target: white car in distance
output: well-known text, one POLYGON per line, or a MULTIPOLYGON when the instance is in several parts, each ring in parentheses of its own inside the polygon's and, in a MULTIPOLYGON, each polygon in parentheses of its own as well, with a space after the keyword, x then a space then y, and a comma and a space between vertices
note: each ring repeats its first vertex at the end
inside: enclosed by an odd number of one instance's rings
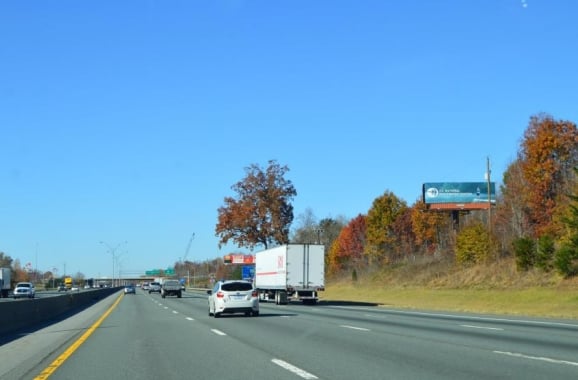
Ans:
POLYGON ((35 298, 35 288, 33 283, 29 282, 20 282, 18 283, 17 283, 15 288, 13 292, 13 297, 14 299, 21 298, 35 298))

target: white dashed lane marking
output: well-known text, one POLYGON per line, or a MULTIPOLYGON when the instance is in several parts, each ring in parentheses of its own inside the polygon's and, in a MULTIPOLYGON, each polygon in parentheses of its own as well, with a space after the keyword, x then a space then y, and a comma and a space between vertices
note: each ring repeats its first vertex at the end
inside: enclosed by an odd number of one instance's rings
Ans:
POLYGON ((541 361, 557 364, 576 366, 578 367, 578 362, 569 361, 565 360, 561 360, 552 358, 544 357, 540 357, 530 356, 519 353, 506 352, 498 351, 492 351, 497 354, 515 357, 523 359, 541 361))
POLYGON ((304 379, 318 379, 318 377, 289 363, 279 359, 272 359, 272 362, 277 365, 295 374, 304 379))
POLYGON ((226 336, 227 334, 219 330, 215 329, 211 329, 212 332, 218 335, 222 336, 226 336))
POLYGON ((482 326, 468 325, 460 325, 460 326, 465 328, 482 329, 489 330, 504 331, 504 329, 502 328, 495 328, 482 326))
POLYGON ((356 330, 361 331, 370 331, 370 329, 360 327, 345 325, 340 325, 340 327, 356 330))

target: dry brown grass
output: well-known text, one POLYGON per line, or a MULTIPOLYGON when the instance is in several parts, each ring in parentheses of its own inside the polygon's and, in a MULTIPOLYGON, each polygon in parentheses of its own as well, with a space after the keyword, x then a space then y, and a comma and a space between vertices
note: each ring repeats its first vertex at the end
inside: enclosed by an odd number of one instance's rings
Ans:
POLYGON ((329 280, 321 299, 332 300, 374 302, 391 307, 437 310, 446 310, 501 314, 521 315, 578 319, 578 279, 564 279, 559 276, 535 270, 521 273, 517 271, 513 260, 505 260, 491 264, 460 268, 448 261, 431 260, 427 261, 392 265, 377 271, 358 273, 358 280, 354 282, 350 273, 329 280))

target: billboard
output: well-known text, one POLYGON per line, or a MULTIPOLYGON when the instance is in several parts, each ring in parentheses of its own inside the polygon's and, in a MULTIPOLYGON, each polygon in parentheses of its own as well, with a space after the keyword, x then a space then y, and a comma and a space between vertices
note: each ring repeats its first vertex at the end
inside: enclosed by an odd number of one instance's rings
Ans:
POLYGON ((238 254, 227 254, 229 255, 225 255, 223 259, 225 264, 254 264, 254 255, 238 254))
POLYGON ((422 187, 422 194, 424 203, 431 209, 459 210, 476 209, 486 209, 490 207, 490 203, 495 205, 495 182, 490 182, 490 197, 488 197, 488 182, 436 182, 434 183, 424 183, 422 187))

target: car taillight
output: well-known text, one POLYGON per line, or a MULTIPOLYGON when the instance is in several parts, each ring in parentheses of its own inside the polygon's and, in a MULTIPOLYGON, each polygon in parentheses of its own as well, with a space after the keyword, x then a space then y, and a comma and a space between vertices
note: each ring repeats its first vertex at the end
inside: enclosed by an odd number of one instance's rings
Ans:
POLYGON ((224 297, 224 293, 220 291, 216 294, 217 298, 222 298, 224 297))
POLYGON ((251 297, 258 297, 258 293, 257 290, 253 290, 251 295, 253 296, 251 297))

